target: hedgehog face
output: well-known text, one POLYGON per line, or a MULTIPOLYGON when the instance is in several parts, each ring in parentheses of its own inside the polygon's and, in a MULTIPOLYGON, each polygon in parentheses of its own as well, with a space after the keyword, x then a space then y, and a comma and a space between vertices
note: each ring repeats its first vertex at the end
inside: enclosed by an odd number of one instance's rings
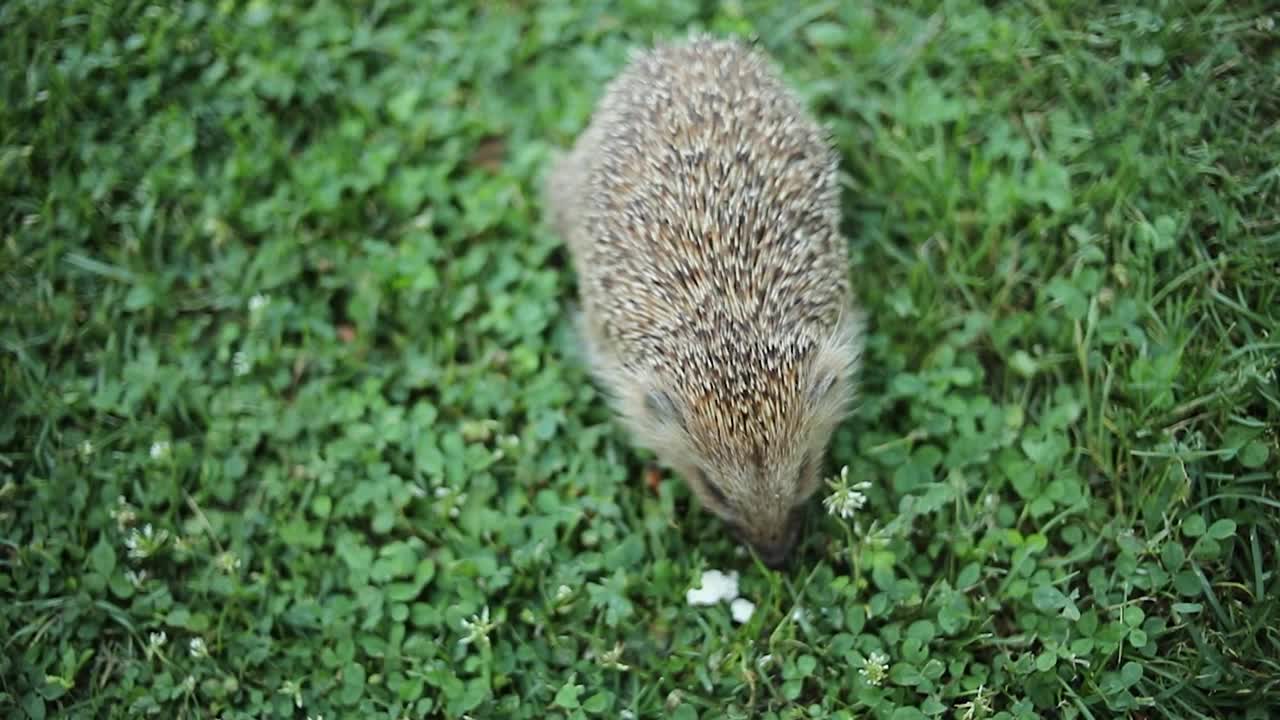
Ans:
POLYGON ((834 429, 844 417, 850 399, 853 364, 849 355, 841 355, 838 344, 818 348, 808 359, 806 380, 786 404, 777 426, 789 429, 748 447, 731 441, 725 449, 723 436, 707 430, 696 421, 690 423, 691 447, 703 449, 684 456, 695 460, 680 471, 705 506, 724 520, 739 540, 752 548, 766 566, 777 570, 786 565, 803 527, 804 507, 819 486, 825 455, 834 429), (721 447, 712 444, 720 437, 721 447))
POLYGON ((727 424, 726 400, 693 395, 668 376, 655 372, 610 372, 620 417, 638 444, 653 450, 664 464, 679 473, 704 506, 726 522, 740 540, 754 549, 766 565, 775 569, 784 565, 798 538, 802 524, 803 506, 819 486, 826 449, 833 431, 845 415, 852 395, 852 376, 859 363, 860 316, 849 317, 832 336, 795 361, 798 382, 774 399, 775 414, 762 423, 747 423, 747 427, 772 428, 761 432, 743 431, 743 425, 727 424))
POLYGON ((818 431, 765 450, 763 455, 784 458, 780 463, 767 460, 742 463, 697 459, 679 471, 702 504, 725 522, 738 540, 753 549, 767 567, 779 569, 783 568, 800 536, 806 502, 816 488, 829 434, 818 431))

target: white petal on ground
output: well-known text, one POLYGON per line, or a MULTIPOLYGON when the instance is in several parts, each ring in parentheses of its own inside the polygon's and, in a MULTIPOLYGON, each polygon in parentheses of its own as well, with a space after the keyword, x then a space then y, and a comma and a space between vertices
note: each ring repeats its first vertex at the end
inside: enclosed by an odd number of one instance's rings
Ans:
POLYGON ((717 570, 708 570, 703 573, 701 580, 701 587, 687 590, 686 598, 689 605, 713 605, 723 600, 732 600, 738 597, 738 574, 735 570, 727 574, 717 570))
POLYGON ((739 624, 743 624, 749 621, 754 611, 755 607, 754 603, 744 598, 737 598, 731 601, 730 608, 731 614, 734 621, 739 624))

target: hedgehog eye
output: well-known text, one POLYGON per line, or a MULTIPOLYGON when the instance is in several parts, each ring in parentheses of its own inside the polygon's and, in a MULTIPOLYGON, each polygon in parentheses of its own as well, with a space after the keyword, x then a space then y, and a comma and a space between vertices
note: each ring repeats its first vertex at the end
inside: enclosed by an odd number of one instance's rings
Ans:
POLYGON ((809 476, 813 467, 813 457, 806 455, 799 466, 798 479, 801 484, 804 484, 809 476))
POLYGON ((816 402, 822 399, 832 389, 838 377, 833 373, 825 373, 818 377, 812 387, 810 394, 810 401, 816 402))
POLYGON ((822 453, 806 456, 802 461, 797 479, 798 493, 792 498, 797 506, 805 503, 822 484, 823 460, 822 453))
POLYGON ((661 422, 675 422, 684 428, 684 420, 671 397, 663 391, 654 390, 647 393, 644 400, 645 408, 661 422))
POLYGON ((723 490, 710 480, 704 470, 699 469, 697 472, 698 481, 717 502, 723 505, 728 505, 728 499, 723 490))

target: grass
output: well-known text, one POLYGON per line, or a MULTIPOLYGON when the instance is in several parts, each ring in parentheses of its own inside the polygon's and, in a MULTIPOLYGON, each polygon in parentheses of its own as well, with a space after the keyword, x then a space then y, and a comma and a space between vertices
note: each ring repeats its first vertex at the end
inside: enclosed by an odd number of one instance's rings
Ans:
POLYGON ((0 713, 6 717, 893 718, 1266 718, 1280 709, 1280 14, 1267 2, 1072 2, 818 3, 801 10, 771 3, 622 2, 608 10, 549 3, 266 2, 166 3, 14 0, 0 5, 0 615, 0 713), (867 506, 847 521, 821 513, 793 570, 775 575, 742 554, 671 476, 654 487, 575 359, 564 307, 575 286, 559 241, 542 225, 537 181, 553 147, 568 145, 631 47, 696 28, 758 37, 833 132, 843 156, 853 281, 872 318, 861 406, 833 440, 827 473, 870 483, 867 506), (736 570, 756 612, 737 626, 727 606, 689 607, 684 596, 706 569, 736 570))

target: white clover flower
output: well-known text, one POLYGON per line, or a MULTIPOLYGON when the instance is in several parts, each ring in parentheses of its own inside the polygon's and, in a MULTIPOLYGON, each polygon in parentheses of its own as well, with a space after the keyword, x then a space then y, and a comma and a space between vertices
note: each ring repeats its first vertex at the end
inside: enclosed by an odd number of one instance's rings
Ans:
POLYGON ((302 681, 286 680, 279 689, 278 693, 283 694, 292 698, 296 708, 302 708, 302 702, 301 694, 302 686, 302 681))
POLYGON ((205 641, 199 637, 192 637, 188 644, 190 656, 194 658, 201 658, 209 655, 205 641))
POLYGON ((489 634, 497 627, 498 623, 490 621, 490 611, 487 604, 481 612, 468 619, 460 620, 461 629, 468 633, 459 641, 459 645, 467 645, 475 643, 488 646, 489 642, 489 634))
POLYGON ((160 461, 168 457, 170 453, 170 443, 165 440, 158 440, 153 442, 150 448, 150 456, 152 460, 160 461))
POLYGON ((873 651, 866 659, 859 673, 870 685, 879 686, 887 676, 889 659, 887 655, 878 651, 873 651))
POLYGON ((162 657, 161 651, 167 641, 167 634, 163 631, 149 632, 148 641, 143 650, 148 658, 158 657, 162 657))
POLYGON ((254 315, 258 314, 269 304, 270 300, 269 296, 259 293, 252 296, 248 302, 248 308, 250 313, 254 315))
POLYGON ((624 650, 624 644, 620 641, 615 644, 613 649, 605 652, 600 656, 599 663, 603 667, 625 672, 631 668, 620 661, 624 650))
POLYGON ((232 363, 233 371, 236 376, 243 376, 248 374, 252 368, 252 364, 245 352, 238 351, 233 354, 232 363))
POLYGON ((749 621, 753 614, 755 607, 754 603, 744 598, 734 598, 730 604, 730 609, 731 615, 734 621, 739 624, 744 624, 749 621))
POLYGON ((870 487, 870 483, 866 481, 850 484, 848 480, 848 465, 841 468, 839 480, 828 480, 827 483, 834 491, 822 501, 829 514, 838 516, 843 519, 848 519, 865 506, 867 499, 862 491, 870 487))
POLYGON ((109 511, 110 516, 116 521, 119 530, 122 532, 127 528, 133 525, 137 518, 136 514, 123 495, 119 495, 117 499, 116 507, 109 511))
POLYGON ((727 574, 717 570, 703 571, 699 588, 688 590, 686 594, 687 604, 693 606, 707 606, 716 604, 722 601, 731 601, 739 596, 738 574, 735 570, 727 574))
POLYGON ((215 566, 220 570, 226 574, 231 574, 241 567, 241 560, 229 551, 224 551, 215 558, 215 566))
POLYGON ((989 715, 993 709, 991 704, 989 695, 985 692, 985 686, 983 683, 976 691, 973 699, 967 702, 957 704, 955 708, 958 712, 956 716, 962 720, 974 720, 979 717, 985 717, 989 715))
POLYGON ((145 559, 156 553, 167 541, 169 534, 166 530, 155 531, 149 522, 144 527, 140 533, 136 528, 126 537, 125 542, 129 557, 133 559, 145 559))

